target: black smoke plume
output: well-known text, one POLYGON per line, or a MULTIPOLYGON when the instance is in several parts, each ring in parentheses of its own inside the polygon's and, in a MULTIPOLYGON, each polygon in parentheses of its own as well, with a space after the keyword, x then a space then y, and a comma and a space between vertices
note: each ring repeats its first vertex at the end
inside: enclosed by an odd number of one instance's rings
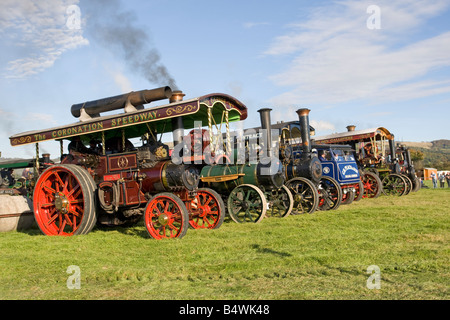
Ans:
POLYGON ((133 12, 126 11, 122 8, 119 0, 87 0, 80 2, 81 17, 86 19, 84 25, 89 38, 95 40, 97 43, 111 51, 120 55, 126 62, 132 71, 142 76, 152 83, 158 85, 164 86, 169 85, 172 89, 176 89, 175 81, 161 61, 160 55, 157 49, 152 45, 150 36, 145 29, 135 25, 135 16, 133 12))

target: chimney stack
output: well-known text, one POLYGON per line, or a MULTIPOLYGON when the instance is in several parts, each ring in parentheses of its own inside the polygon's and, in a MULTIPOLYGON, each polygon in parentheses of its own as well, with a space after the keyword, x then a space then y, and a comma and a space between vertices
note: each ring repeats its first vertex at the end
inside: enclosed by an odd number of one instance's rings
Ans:
POLYGON ((303 148, 303 152, 305 156, 311 152, 310 128, 309 121, 309 114, 311 110, 310 110, 306 108, 303 108, 296 111, 299 117, 299 120, 301 128, 301 135, 303 148))
POLYGON ((260 113, 261 123, 261 128, 266 131, 265 132, 266 142, 267 145, 265 146, 266 150, 267 157, 272 157, 272 144, 271 125, 270 112, 273 110, 269 108, 263 108, 257 111, 260 113))

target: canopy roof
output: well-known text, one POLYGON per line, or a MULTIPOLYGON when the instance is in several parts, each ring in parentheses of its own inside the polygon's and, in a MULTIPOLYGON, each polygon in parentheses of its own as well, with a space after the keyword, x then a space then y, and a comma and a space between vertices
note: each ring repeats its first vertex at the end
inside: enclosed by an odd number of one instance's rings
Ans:
POLYGON ((213 118, 216 123, 224 122, 223 111, 228 111, 228 122, 243 120, 247 118, 247 110, 246 106, 236 99, 228 95, 220 93, 214 93, 196 98, 144 109, 132 112, 107 116, 97 117, 87 121, 73 123, 68 125, 42 130, 30 131, 14 135, 9 138, 12 146, 24 145, 46 141, 68 139, 79 136, 85 141, 92 139, 100 139, 103 131, 106 138, 116 137, 121 135, 123 129, 127 138, 132 138, 139 137, 146 133, 151 129, 153 133, 159 134, 173 131, 171 118, 182 117, 185 129, 194 128, 194 122, 201 121, 203 126, 208 125, 208 109, 211 108, 213 118))
POLYGON ((391 140, 395 137, 386 128, 382 127, 373 128, 362 130, 358 130, 339 133, 329 135, 319 136, 315 137, 313 143, 320 144, 335 144, 352 142, 369 142, 373 139, 378 140, 383 137, 386 139, 391 140))

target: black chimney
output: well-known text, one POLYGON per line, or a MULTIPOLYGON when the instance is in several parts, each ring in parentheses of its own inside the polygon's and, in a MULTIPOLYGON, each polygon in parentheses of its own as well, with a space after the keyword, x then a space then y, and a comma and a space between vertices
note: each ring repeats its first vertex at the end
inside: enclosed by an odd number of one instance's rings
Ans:
POLYGON ((306 108, 303 108, 296 111, 299 117, 299 120, 301 129, 301 133, 303 153, 305 155, 310 154, 312 149, 311 146, 310 133, 309 116, 310 110, 306 108))
POLYGON ((397 156, 396 155, 396 148, 395 139, 394 135, 392 135, 392 139, 389 139, 390 157, 390 162, 393 163, 395 162, 397 156))
POLYGON ((270 112, 273 110, 269 108, 264 108, 257 111, 260 113, 261 123, 261 128, 266 131, 264 132, 266 140, 266 147, 265 145, 267 157, 271 158, 272 156, 272 144, 271 125, 270 112))

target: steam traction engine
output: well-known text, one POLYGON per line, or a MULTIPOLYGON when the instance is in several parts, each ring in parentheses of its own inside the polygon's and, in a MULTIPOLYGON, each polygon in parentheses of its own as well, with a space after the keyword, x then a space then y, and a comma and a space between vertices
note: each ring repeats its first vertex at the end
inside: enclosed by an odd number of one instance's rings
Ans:
MULTIPOLYGON (((61 155, 61 162, 57 164, 47 163, 43 165, 36 159, 35 170, 39 173, 33 193, 34 216, 39 227, 44 234, 69 236, 89 233, 96 223, 110 225, 133 224, 144 215, 147 230, 150 236, 157 239, 181 237, 186 234, 188 225, 194 228, 218 228, 222 223, 225 212, 222 200, 215 191, 206 188, 198 189, 200 171, 193 165, 173 162, 169 154, 169 146, 161 141, 163 133, 175 131, 176 119, 182 116, 188 126, 193 124, 197 112, 206 113, 212 102, 210 95, 184 101, 180 101, 178 94, 167 87, 140 91, 72 106, 72 114, 81 120, 77 123, 41 131, 26 132, 9 137, 13 146, 35 143, 37 155, 39 159, 39 142, 58 139, 63 153, 63 140, 70 140, 68 147, 70 153, 61 155), (143 103, 170 98, 170 104, 144 109, 143 103), (100 113, 114 110, 124 108, 125 113, 100 117, 100 113), (141 137, 142 145, 136 148, 129 139, 141 137)), ((222 95, 216 94, 216 99, 220 99, 222 95)), ((180 138, 175 133, 174 139, 180 138)), ((247 112, 244 106, 242 112, 247 112)))
MULTIPOLYGON (((182 138, 176 139, 174 153, 183 159, 183 163, 192 163, 201 171, 200 175, 201 185, 213 189, 219 193, 223 199, 229 215, 232 220, 238 223, 250 222, 257 223, 263 220, 264 216, 284 217, 288 216, 292 210, 293 200, 289 191, 284 185, 284 178, 280 161, 267 156, 271 153, 266 144, 259 154, 250 159, 248 150, 257 147, 257 142, 238 148, 239 137, 231 137, 229 123, 246 119, 247 113, 242 104, 236 100, 222 96, 219 100, 217 96, 211 95, 211 103, 206 113, 197 113, 195 117, 197 121, 195 128, 182 138), (226 126, 224 134, 222 125, 226 126)), ((183 117, 175 119, 177 131, 186 129, 187 119, 183 117)))
POLYGON ((292 212, 294 201, 288 188, 284 185, 285 181, 282 165, 279 159, 273 156, 271 144, 270 117, 267 113, 271 109, 260 109, 262 128, 267 130, 258 133, 254 131, 255 137, 252 141, 246 140, 245 136, 237 136, 235 140, 226 142, 234 147, 225 156, 226 163, 204 166, 201 171, 201 177, 202 183, 218 191, 226 199, 227 211, 232 220, 238 223, 250 222, 259 223, 266 215, 272 217, 286 217, 292 212))
MULTIPOLYGON (((261 117, 261 127, 256 128, 246 129, 244 133, 244 139, 249 148, 257 142, 253 137, 259 129, 264 129, 268 136, 263 140, 270 141, 269 146, 270 156, 277 159, 281 164, 283 176, 285 183, 285 187, 290 191, 294 202, 292 214, 307 213, 312 213, 320 207, 323 208, 331 209, 334 203, 338 205, 341 199, 334 200, 334 192, 326 192, 324 191, 334 189, 336 194, 340 193, 337 186, 327 177, 322 177, 322 167, 320 162, 316 155, 311 151, 310 136, 310 131, 314 130, 309 124, 309 109, 299 109, 297 112, 299 116, 299 121, 283 122, 271 125, 270 116, 271 109, 265 108, 259 110, 261 117), (294 153, 295 148, 302 151, 294 153), (322 191, 319 193, 318 188, 322 191)), ((257 135, 258 139, 264 136, 257 135)))
MULTIPOLYGON (((311 151, 310 136, 310 131, 314 129, 309 125, 309 109, 298 109, 297 113, 299 117, 299 121, 266 125, 262 128, 267 128, 274 132, 275 139, 279 144, 279 146, 277 154, 283 166, 283 171, 286 181, 285 185, 290 191, 294 200, 294 204, 292 214, 307 213, 313 213, 318 209, 320 202, 320 195, 317 188, 322 178, 322 168, 320 162, 317 158, 311 151), (298 156, 294 156, 294 145, 299 146, 303 152, 298 156)), ((269 115, 270 109, 264 109, 262 112, 266 118, 269 115)))
POLYGON ((342 192, 339 184, 333 177, 322 174, 323 167, 311 143, 311 132, 316 131, 309 124, 309 109, 304 108, 296 111, 299 117, 299 121, 282 122, 271 127, 279 129, 280 149, 280 158, 284 164, 286 177, 288 180, 286 184, 290 189, 295 199, 294 212, 301 213, 312 213, 317 210, 335 210, 340 206, 342 199, 342 192))
POLYGON ((353 151, 349 145, 313 145, 313 149, 317 151, 318 156, 323 168, 323 175, 330 177, 338 182, 342 190, 342 204, 349 204, 355 201, 361 200, 363 195, 364 189, 363 184, 361 181, 359 170, 354 157, 353 151))
POLYGON ((410 150, 404 145, 400 145, 396 150, 396 159, 400 166, 400 171, 402 175, 409 179, 405 179, 408 183, 411 182, 411 192, 417 192, 421 186, 420 181, 416 174, 414 165, 411 158, 410 150))
POLYGON ((382 193, 386 195, 394 195, 401 196, 409 193, 412 188, 412 183, 408 182, 409 178, 405 175, 401 174, 400 167, 396 154, 394 135, 385 128, 381 127, 356 131, 354 126, 347 126, 347 132, 340 133, 316 138, 316 143, 321 144, 349 144, 355 151, 355 156, 361 173, 361 179, 364 185, 364 197, 372 198, 376 198, 382 193))

